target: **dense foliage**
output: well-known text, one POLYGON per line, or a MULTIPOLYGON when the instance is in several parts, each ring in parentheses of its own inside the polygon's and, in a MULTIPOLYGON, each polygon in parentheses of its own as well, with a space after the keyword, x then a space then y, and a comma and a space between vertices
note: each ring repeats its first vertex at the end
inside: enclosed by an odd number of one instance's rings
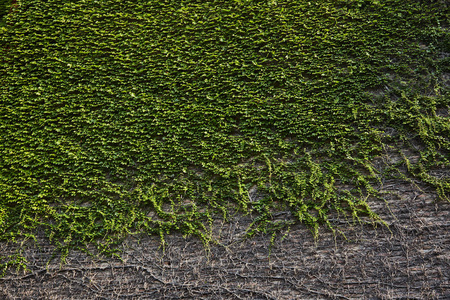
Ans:
POLYGON ((11 1, 9 0, 0 0, 0 26, 4 26, 5 24, 5 20, 8 13, 10 9, 11 3, 11 1))
POLYGON ((444 1, 364 0, 280 1, 212 0, 148 0, 54 1, 22 0, 13 8, 1 30, 0 107, 0 240, 21 241, 41 230, 62 250, 94 244, 102 251, 109 251, 111 244, 130 233, 145 232, 163 236, 174 231, 196 235, 208 243, 214 217, 226 218, 237 212, 252 214, 254 221, 247 234, 275 232, 297 222, 305 223, 316 233, 320 223, 333 228, 328 215, 334 212, 357 219, 364 215, 378 220, 365 201, 370 197, 378 197, 385 178, 393 177, 423 182, 434 186, 442 199, 449 199, 450 177, 437 175, 436 170, 449 170, 450 133, 448 84, 450 43, 448 27, 448 8, 444 1), (383 169, 374 163, 388 151, 396 151, 404 159, 383 169), (281 221, 272 219, 274 212, 289 210, 292 217, 281 221))

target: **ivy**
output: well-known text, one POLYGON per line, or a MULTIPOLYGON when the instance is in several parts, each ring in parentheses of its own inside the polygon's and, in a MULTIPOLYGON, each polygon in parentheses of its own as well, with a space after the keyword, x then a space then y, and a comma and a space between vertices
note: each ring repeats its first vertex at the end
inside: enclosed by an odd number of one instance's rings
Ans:
POLYGON ((327 218, 336 212, 355 220, 366 217, 376 222, 380 221, 367 204, 367 198, 378 198, 382 178, 403 172, 402 178, 415 179, 434 187, 441 198, 449 200, 450 177, 439 175, 449 167, 450 135, 448 82, 444 80, 449 68, 445 53, 449 54, 448 5, 440 1, 302 1, 194 1, 132 1, 126 0, 76 1, 23 0, 15 4, 0 2, 5 21, 1 29, 0 103, 0 239, 5 242, 34 237, 39 228, 60 250, 85 249, 94 243, 101 253, 114 254, 115 245, 127 235, 144 232, 162 237, 173 232, 197 236, 207 244, 212 241, 211 233, 214 215, 226 219, 236 213, 250 214, 254 218, 247 235, 278 232, 298 222, 307 224, 315 235, 321 225, 333 227, 327 218), (414 162, 404 154, 402 163, 382 170, 375 167, 374 162, 388 147, 405 147, 421 158, 414 162), (278 222, 272 215, 288 210, 291 218, 278 222))

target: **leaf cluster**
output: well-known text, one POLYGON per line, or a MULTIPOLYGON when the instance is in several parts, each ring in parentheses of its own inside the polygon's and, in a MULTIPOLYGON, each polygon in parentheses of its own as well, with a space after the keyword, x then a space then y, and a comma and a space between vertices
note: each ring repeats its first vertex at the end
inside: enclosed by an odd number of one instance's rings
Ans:
POLYGON ((34 237, 37 230, 42 229, 53 243, 65 251, 94 244, 104 253, 114 253, 114 244, 127 235, 143 232, 162 236, 174 232, 197 236, 207 243, 211 241, 211 227, 217 215, 226 220, 236 212, 252 215, 254 221, 248 229, 248 234, 276 232, 298 222, 307 224, 316 235, 321 223, 333 228, 328 217, 335 212, 354 220, 367 216, 374 221, 378 220, 366 202, 369 197, 378 197, 384 176, 418 179, 435 187, 442 198, 449 198, 450 177, 437 175, 436 170, 448 170, 449 160, 448 83, 443 80, 449 69, 448 59, 442 58, 443 53, 449 53, 448 6, 441 1, 345 1, 341 0, 213 1, 178 0, 152 1, 109 0, 95 1, 55 1, 23 0, 7 18, 0 41, 2 52, 0 74, 0 239, 8 242, 34 237), (415 163, 407 157, 387 170, 376 169, 375 162, 391 145, 405 145, 421 158, 415 163), (273 219, 274 213, 288 210, 292 217, 282 221, 273 219))

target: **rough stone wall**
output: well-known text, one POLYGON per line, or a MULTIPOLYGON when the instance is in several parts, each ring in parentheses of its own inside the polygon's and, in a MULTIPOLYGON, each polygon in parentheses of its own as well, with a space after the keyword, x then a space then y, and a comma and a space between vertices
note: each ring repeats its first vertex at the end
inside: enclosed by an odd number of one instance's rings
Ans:
MULTIPOLYGON (((258 236, 248 240, 241 239, 251 217, 240 217, 229 223, 217 222, 215 235, 219 241, 219 245, 211 245, 209 251, 195 238, 173 236, 167 237, 167 245, 163 252, 158 237, 129 237, 123 245, 123 260, 87 257, 84 253, 71 253, 63 266, 57 257, 48 263, 53 250, 41 240, 39 249, 31 243, 25 252, 32 273, 12 272, 0 280, 0 299, 450 299, 450 203, 436 200, 436 195, 425 187, 407 183, 385 182, 386 202, 375 200, 371 201, 372 208, 388 223, 389 227, 360 223, 350 227, 338 215, 332 222, 341 229, 343 234, 334 234, 328 229, 322 228, 319 237, 315 240, 309 230, 301 225, 294 226, 285 236, 281 233, 270 250, 270 236, 258 236)), ((15 250, 13 246, 1 245, 3 254, 12 254, 15 250)))

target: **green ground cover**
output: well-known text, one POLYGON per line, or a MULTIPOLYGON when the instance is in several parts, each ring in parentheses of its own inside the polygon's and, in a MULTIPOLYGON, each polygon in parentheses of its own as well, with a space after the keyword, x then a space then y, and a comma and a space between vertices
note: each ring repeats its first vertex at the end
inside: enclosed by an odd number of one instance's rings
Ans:
MULTIPOLYGON (((255 218, 247 234, 276 232, 299 222, 307 224, 315 235, 320 224, 334 228, 327 218, 336 211, 351 221, 363 217, 379 221, 366 202, 369 197, 379 198, 384 178, 398 178, 426 183, 434 187, 441 199, 449 200, 450 176, 441 174, 450 167, 450 134, 448 85, 450 42, 448 26, 448 7, 445 1, 364 0, 280 1, 109 0, 62 1, 21 0, 5 18, 1 28, 0 103, 0 241, 17 242, 33 238, 39 229, 62 251, 94 244, 105 253, 113 251, 115 243, 128 234, 143 232, 162 236, 175 232, 197 236, 208 243, 214 217, 228 218, 237 213, 250 214, 255 218), (388 151, 395 151, 405 159, 384 169, 374 163, 388 151), (283 221, 272 219, 274 212, 289 210, 293 216, 283 221)), ((2 259, 4 266, 15 262, 13 257, 2 259)))

